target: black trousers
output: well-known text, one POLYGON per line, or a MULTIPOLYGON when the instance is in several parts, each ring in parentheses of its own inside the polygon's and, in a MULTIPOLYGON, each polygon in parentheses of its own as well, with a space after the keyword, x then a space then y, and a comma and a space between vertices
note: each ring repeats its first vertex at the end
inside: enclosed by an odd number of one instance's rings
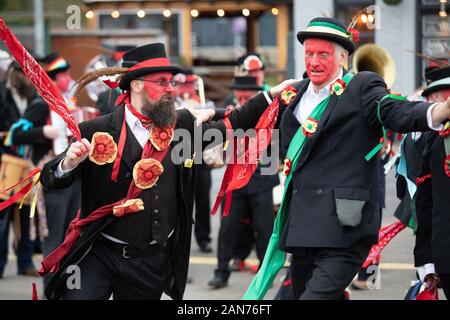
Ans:
POLYGON ((367 257, 372 245, 365 243, 357 243, 349 248, 338 249, 336 248, 298 248, 293 257, 291 266, 292 272, 292 281, 295 293, 297 299, 304 300, 338 300, 342 298, 345 290, 359 270, 367 257))
POLYGON ((210 172, 211 170, 204 164, 199 166, 196 178, 195 203, 195 223, 194 230, 195 236, 197 243, 201 246, 205 245, 211 242, 210 233, 210 210, 211 212, 210 203, 211 175, 210 172))
POLYGON ((66 281, 72 284, 72 288, 66 288, 62 297, 63 300, 108 300, 112 294, 114 300, 156 300, 160 299, 165 288, 170 271, 170 263, 167 255, 168 249, 158 244, 150 245, 146 250, 146 256, 131 258, 124 258, 120 250, 113 250, 111 246, 116 246, 106 239, 101 238, 95 241, 91 249, 79 265, 80 285, 79 289, 73 286, 74 283, 70 278, 66 281))
POLYGON ((242 218, 248 214, 251 215, 252 226, 256 233, 256 248, 258 259, 262 262, 272 233, 274 223, 272 191, 271 189, 268 191, 251 195, 249 194, 233 193, 233 197, 229 215, 222 219, 219 233, 218 248, 218 258, 219 260, 218 271, 229 276, 229 262, 234 256, 236 247, 240 238, 237 232, 240 228, 242 218))
MULTIPOLYGON (((73 182, 73 184, 67 188, 59 190, 45 190, 44 193, 48 231, 48 236, 43 239, 43 253, 45 258, 64 241, 66 233, 70 223, 75 217, 80 207, 81 191, 80 180, 73 182)), ((44 279, 44 284, 47 284, 49 278, 47 275, 44 279)))

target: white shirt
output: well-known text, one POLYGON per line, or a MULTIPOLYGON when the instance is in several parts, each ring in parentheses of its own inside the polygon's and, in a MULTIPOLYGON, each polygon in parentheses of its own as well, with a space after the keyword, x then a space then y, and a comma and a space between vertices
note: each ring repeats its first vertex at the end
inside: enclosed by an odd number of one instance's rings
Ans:
POLYGON ((338 76, 334 79, 326 84, 324 88, 320 89, 318 93, 315 92, 314 87, 312 82, 310 82, 307 89, 303 95, 294 111, 294 114, 299 122, 302 123, 307 120, 309 116, 317 105, 322 101, 327 98, 330 94, 330 85, 339 79, 343 78, 343 70, 341 69, 338 76))

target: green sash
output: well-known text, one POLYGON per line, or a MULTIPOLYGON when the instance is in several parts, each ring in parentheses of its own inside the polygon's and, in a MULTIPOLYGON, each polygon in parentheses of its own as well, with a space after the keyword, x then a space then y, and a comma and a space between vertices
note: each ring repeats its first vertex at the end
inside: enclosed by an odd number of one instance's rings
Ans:
MULTIPOLYGON (((290 144, 287 154, 287 159, 291 159, 292 169, 286 179, 282 201, 274 224, 274 228, 268 245, 262 265, 246 292, 243 299, 248 300, 259 300, 263 299, 266 293, 279 271, 283 267, 286 257, 286 253, 278 249, 278 245, 281 233, 285 224, 287 207, 291 199, 291 192, 288 192, 293 175, 304 146, 308 138, 303 131, 302 125, 296 133, 290 144)), ((317 105, 309 117, 319 122, 332 96, 330 95, 317 105)), ((342 79, 347 85, 353 77, 353 74, 347 73, 342 79)))

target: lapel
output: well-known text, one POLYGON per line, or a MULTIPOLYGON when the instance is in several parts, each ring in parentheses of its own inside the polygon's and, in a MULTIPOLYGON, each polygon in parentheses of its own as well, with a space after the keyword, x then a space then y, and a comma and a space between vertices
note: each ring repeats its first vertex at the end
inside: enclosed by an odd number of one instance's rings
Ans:
MULTIPOLYGON (((331 115, 335 109, 336 104, 339 100, 337 95, 333 93, 324 112, 320 121, 319 122, 316 132, 310 137, 307 140, 300 156, 297 166, 295 170, 301 168, 308 158, 310 153, 324 129, 331 115)), ((346 73, 345 69, 343 75, 344 77, 346 73)))
POLYGON ((298 90, 298 93, 290 104, 286 109, 283 115, 283 128, 282 132, 284 141, 287 141, 287 145, 286 152, 290 142, 293 138, 300 126, 300 123, 296 117, 294 112, 301 98, 307 89, 309 84, 309 80, 305 81, 302 81, 299 85, 294 87, 298 90))
MULTIPOLYGON (((130 171, 132 171, 136 162, 140 159, 142 152, 142 148, 136 139, 130 128, 126 125, 127 133, 127 137, 124 148, 122 156, 122 163, 126 165, 130 171)), ((110 133, 113 137, 115 142, 118 144, 125 114, 123 105, 116 108, 113 114, 113 117, 111 121, 111 129, 110 133)))

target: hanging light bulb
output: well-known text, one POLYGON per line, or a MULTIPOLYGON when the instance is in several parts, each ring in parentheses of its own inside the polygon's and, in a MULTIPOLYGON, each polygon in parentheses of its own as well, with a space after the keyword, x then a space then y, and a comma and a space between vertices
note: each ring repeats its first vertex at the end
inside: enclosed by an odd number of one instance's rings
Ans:
POLYGON ((137 16, 140 18, 144 18, 146 14, 144 10, 140 9, 142 10, 140 10, 137 12, 137 16))
POLYGON ((271 11, 273 15, 277 16, 279 13, 279 9, 275 7, 271 9, 271 11))
POLYGON ((194 9, 190 11, 191 15, 191 16, 195 18, 199 16, 199 11, 195 9, 194 9))
POLYGON ((120 17, 120 12, 117 10, 115 10, 111 12, 111 17, 114 19, 116 19, 120 17))
POLYGON ((87 11, 85 15, 87 19, 91 19, 95 17, 95 15, 94 11, 90 10, 88 11, 87 11))
POLYGON ((166 8, 163 12, 163 16, 167 18, 168 18, 170 17, 172 13, 171 14, 171 10, 167 9, 166 8))
POLYGON ((247 17, 250 15, 250 10, 246 8, 245 7, 242 11, 242 14, 247 17))
POLYGON ((217 14, 219 17, 223 17, 225 15, 225 11, 223 9, 219 9, 217 10, 217 14))

